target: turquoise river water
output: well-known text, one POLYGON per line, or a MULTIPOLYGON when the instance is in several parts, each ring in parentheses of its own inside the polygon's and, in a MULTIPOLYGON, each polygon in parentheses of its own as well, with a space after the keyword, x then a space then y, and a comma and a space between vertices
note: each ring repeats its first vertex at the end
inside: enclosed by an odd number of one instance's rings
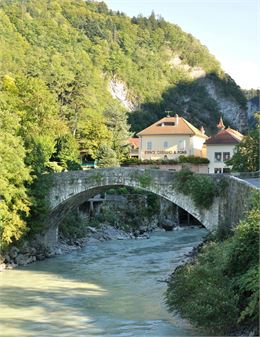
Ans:
POLYGON ((186 322, 168 312, 163 297, 167 284, 162 282, 191 249, 199 244, 206 233, 206 229, 192 228, 188 228, 169 232, 152 234, 150 239, 143 240, 108 241, 103 243, 93 244, 67 255, 54 258, 0 273, 0 337, 27 337, 31 336, 44 337, 64 336, 77 337, 90 337, 94 336, 105 337, 138 337, 197 336, 202 335, 186 322))

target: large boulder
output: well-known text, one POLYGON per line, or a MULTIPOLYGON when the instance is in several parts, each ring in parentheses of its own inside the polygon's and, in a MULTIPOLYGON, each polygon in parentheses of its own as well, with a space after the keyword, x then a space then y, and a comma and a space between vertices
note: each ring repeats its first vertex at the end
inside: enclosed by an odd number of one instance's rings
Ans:
POLYGON ((161 227, 167 231, 172 231, 175 225, 176 224, 172 221, 168 219, 162 219, 160 223, 161 227))

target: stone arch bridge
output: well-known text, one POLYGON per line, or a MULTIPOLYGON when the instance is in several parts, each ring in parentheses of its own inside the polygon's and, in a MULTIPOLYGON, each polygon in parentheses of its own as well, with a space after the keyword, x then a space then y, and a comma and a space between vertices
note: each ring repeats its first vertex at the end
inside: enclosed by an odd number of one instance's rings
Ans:
POLYGON ((77 207, 93 196, 111 188, 124 186, 138 188, 155 194, 172 202, 189 213, 210 231, 215 231, 220 224, 224 224, 228 226, 235 226, 241 218, 244 212, 248 209, 250 202, 250 194, 253 193, 254 187, 239 179, 231 176, 207 175, 218 183, 222 180, 227 180, 226 188, 214 200, 211 207, 208 209, 201 208, 196 206, 190 196, 185 195, 177 191, 174 185, 176 173, 172 171, 153 169, 129 168, 123 168, 119 168, 97 169, 98 170, 65 172, 46 175, 43 178, 48 186, 48 192, 46 196, 49 206, 49 213, 46 223, 46 233, 44 237, 44 243, 47 245, 52 245, 56 243, 58 238, 58 226, 69 211, 77 207))

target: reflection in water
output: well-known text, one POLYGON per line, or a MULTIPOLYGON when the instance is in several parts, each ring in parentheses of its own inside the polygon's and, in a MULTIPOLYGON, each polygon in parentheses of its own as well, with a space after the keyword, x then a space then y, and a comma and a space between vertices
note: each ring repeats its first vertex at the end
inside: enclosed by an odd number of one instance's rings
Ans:
POLYGON ((166 288, 166 283, 162 282, 177 265, 181 263, 185 254, 189 252, 193 246, 198 245, 206 231, 202 229, 187 229, 168 233, 156 233, 148 240, 111 241, 94 245, 90 245, 82 250, 71 254, 40 262, 21 268, 10 271, 6 271, 0 274, 0 337, 55 336, 87 337, 96 336, 128 336, 137 337, 152 336, 156 337, 177 336, 196 336, 200 335, 184 321, 168 313, 163 302, 163 294, 166 288))

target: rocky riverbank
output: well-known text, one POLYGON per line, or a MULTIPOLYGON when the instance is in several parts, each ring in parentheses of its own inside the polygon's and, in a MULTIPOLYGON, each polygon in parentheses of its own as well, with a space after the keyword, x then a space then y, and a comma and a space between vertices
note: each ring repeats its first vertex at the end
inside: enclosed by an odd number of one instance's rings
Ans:
POLYGON ((109 240, 143 239, 149 239, 149 232, 156 231, 163 231, 165 230, 156 226, 150 227, 142 226, 137 230, 129 232, 119 229, 107 224, 102 224, 97 227, 88 226, 86 229, 86 237, 74 239, 70 238, 60 238, 59 242, 53 247, 46 247, 38 240, 20 242, 19 245, 11 247, 8 252, 0 255, 0 271, 7 269, 12 269, 18 266, 22 266, 56 256, 66 254, 91 244, 103 242, 109 240))

